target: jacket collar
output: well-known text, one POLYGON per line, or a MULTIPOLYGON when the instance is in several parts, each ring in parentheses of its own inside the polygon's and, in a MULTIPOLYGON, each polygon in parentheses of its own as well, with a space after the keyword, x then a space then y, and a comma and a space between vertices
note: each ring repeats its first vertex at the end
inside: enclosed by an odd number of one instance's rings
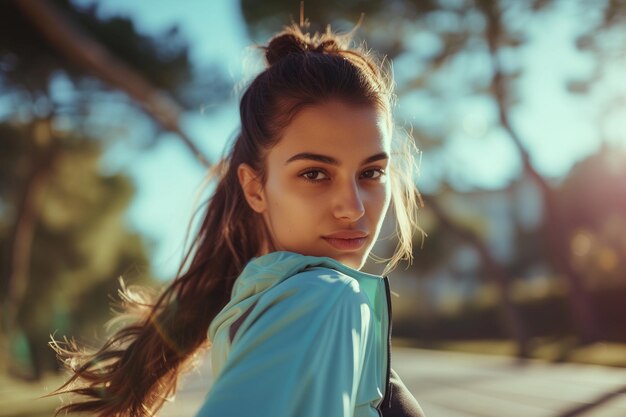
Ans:
POLYGON ((276 251, 250 260, 234 283, 230 300, 212 322, 209 329, 209 337, 213 339, 218 327, 226 321, 232 321, 257 299, 259 294, 271 287, 296 274, 305 270, 317 267, 324 267, 333 269, 357 279, 366 281, 381 280, 381 276, 363 272, 347 266, 334 259, 327 257, 308 256, 288 251, 276 251))

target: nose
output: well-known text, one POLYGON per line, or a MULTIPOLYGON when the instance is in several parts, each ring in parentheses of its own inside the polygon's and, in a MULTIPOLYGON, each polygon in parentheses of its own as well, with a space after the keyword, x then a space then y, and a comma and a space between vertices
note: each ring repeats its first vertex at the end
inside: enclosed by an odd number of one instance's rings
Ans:
POLYGON ((361 218, 364 214, 365 210, 360 190, 357 183, 353 180, 345 183, 338 189, 335 198, 333 210, 334 216, 338 219, 342 219, 351 221, 355 221, 361 218))

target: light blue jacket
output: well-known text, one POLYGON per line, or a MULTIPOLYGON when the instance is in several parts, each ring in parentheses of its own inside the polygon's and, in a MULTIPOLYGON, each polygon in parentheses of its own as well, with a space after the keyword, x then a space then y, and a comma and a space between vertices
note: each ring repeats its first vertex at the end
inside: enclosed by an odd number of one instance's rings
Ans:
POLYGON ((358 271, 329 258, 306 256, 289 252, 273 252, 250 261, 234 284, 230 301, 214 319, 209 328, 209 337, 212 342, 211 355, 214 382, 197 416, 315 417, 380 416, 379 407, 389 384, 390 354, 390 321, 389 286, 387 278, 358 271), (235 332, 231 332, 232 325, 239 326, 235 332))

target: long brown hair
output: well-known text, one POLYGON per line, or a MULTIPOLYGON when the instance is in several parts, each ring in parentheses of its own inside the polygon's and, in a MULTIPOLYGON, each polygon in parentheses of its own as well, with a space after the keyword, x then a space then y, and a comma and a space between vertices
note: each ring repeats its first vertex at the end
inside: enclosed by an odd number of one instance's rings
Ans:
MULTIPOLYGON (((122 309, 114 321, 123 324, 103 346, 94 352, 86 352, 73 341, 51 342, 59 357, 72 374, 68 381, 50 395, 72 393, 82 396, 79 401, 60 406, 55 412, 86 412, 96 416, 152 416, 175 391, 178 377, 210 343, 206 332, 214 317, 229 301, 234 281, 251 258, 258 255, 264 238, 264 225, 261 218, 247 204, 238 181, 237 168, 242 162, 250 165, 265 179, 264 155, 279 139, 283 130, 302 107, 319 104, 331 99, 339 99, 356 104, 377 106, 386 116, 390 133, 392 129, 391 114, 395 99, 390 64, 376 58, 363 45, 351 46, 351 33, 340 35, 328 29, 323 33, 306 34, 294 23, 275 36, 263 48, 267 66, 246 88, 240 102, 241 129, 226 157, 215 168, 216 188, 208 202, 203 220, 173 282, 156 297, 146 289, 122 286, 120 292, 122 309)), ((398 246, 388 265, 389 271, 401 258, 411 258, 417 193, 414 187, 412 142, 407 137, 391 153, 392 204, 397 222, 398 246)))

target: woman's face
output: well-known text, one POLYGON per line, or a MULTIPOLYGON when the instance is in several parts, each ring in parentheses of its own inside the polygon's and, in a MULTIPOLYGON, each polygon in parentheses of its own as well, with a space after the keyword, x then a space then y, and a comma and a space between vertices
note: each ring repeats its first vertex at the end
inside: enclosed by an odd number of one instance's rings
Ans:
POLYGON ((239 177, 247 199, 253 209, 262 215, 270 235, 272 249, 291 251, 306 255, 331 257, 353 268, 360 269, 375 242, 390 201, 389 164, 389 139, 386 134, 384 115, 373 106, 356 106, 336 101, 302 109, 284 131, 283 137, 266 155, 266 183, 261 185, 250 168, 243 164, 239 168, 239 177))

